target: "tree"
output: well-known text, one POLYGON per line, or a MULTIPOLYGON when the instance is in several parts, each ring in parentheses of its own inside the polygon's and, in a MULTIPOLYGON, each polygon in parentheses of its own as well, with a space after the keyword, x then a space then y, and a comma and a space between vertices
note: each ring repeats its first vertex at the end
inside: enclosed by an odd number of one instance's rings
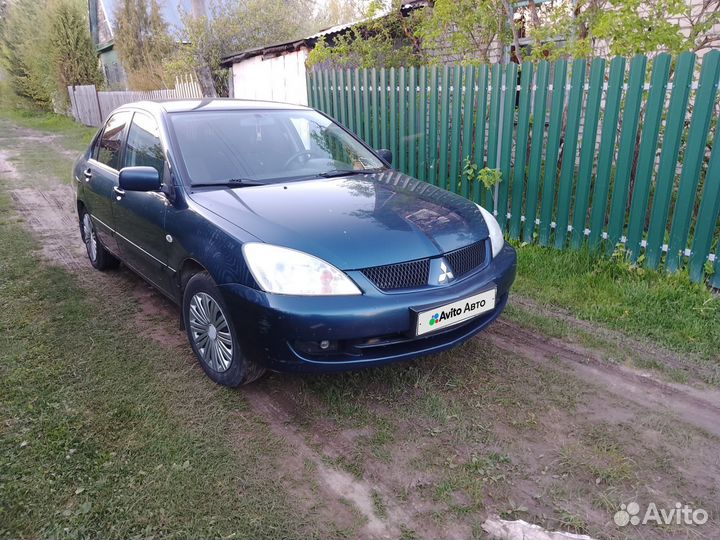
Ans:
POLYGON ((206 95, 228 95, 228 70, 219 66, 223 57, 244 50, 304 37, 318 29, 317 22, 311 15, 313 11, 313 2, 309 0, 213 0, 209 5, 210 16, 188 12, 181 12, 182 24, 176 35, 177 41, 182 44, 167 70, 173 74, 196 72, 206 95), (210 78, 203 75, 209 72, 210 78))
POLYGON ((39 105, 48 108, 52 105, 53 95, 56 88, 52 76, 52 70, 47 57, 48 52, 47 41, 49 19, 43 6, 33 0, 18 0, 9 5, 3 26, 2 39, 0 46, 0 57, 7 73, 13 90, 17 95, 28 98, 39 105))
POLYGON ((62 101, 67 101, 67 87, 72 85, 101 84, 103 80, 89 30, 89 25, 79 2, 72 0, 60 0, 50 9, 49 50, 54 70, 54 79, 58 87, 58 95, 62 97, 62 101))
POLYGON ((139 90, 150 90, 166 87, 164 64, 172 54, 174 47, 167 25, 162 16, 158 0, 121 0, 116 12, 115 48, 128 76, 128 81, 131 88, 139 90))
POLYGON ((322 28, 327 28, 338 25, 354 22, 362 18, 366 9, 366 3, 358 0, 328 0, 321 8, 317 15, 317 23, 322 28))
POLYGON ((329 67, 395 67, 413 65, 418 65, 425 60, 421 37, 418 33, 419 17, 417 12, 404 13, 400 2, 396 1, 389 9, 380 2, 371 2, 363 21, 355 25, 346 32, 332 38, 332 43, 322 37, 309 55, 307 62, 308 67, 318 66, 329 67))
POLYGON ((496 55, 496 50, 512 43, 514 25, 512 9, 508 10, 510 3, 506 0, 437 0, 433 8, 425 11, 418 32, 424 43, 424 47, 431 50, 446 48, 461 61, 474 61, 486 63, 492 61, 496 55))

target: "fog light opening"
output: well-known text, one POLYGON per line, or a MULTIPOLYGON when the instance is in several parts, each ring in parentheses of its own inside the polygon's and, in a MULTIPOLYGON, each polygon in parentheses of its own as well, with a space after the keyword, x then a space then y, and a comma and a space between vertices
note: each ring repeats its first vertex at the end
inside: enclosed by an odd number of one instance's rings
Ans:
POLYGON ((330 340, 320 340, 316 341, 299 341, 295 342, 295 347, 301 352, 311 354, 324 354, 336 352, 340 349, 340 344, 338 341, 330 340))

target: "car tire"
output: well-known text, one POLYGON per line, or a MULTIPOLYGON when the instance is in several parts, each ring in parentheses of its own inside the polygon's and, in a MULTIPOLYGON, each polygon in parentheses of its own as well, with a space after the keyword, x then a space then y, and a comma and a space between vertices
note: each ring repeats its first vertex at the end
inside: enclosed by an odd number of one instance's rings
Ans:
POLYGON ((207 272, 199 272, 190 278, 184 290, 182 307, 184 324, 191 347, 204 371, 213 381, 224 386, 235 387, 251 383, 259 378, 266 372, 265 368, 250 361, 243 354, 229 311, 215 282, 207 272))
POLYGON ((116 269, 119 265, 120 261, 104 247, 98 238, 95 230, 95 226, 89 213, 83 209, 80 214, 79 222, 82 239, 86 247, 86 251, 91 264, 96 269, 102 271, 110 269, 116 269))

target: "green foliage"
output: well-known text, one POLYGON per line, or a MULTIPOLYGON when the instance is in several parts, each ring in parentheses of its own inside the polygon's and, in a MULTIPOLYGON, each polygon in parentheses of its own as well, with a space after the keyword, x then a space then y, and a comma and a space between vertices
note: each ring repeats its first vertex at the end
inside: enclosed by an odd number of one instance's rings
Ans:
POLYGON ((713 0, 704 1, 705 8, 700 10, 684 0, 578 0, 575 4, 562 3, 552 8, 535 8, 536 17, 531 17, 531 22, 528 26, 528 34, 533 42, 531 57, 535 59, 556 58, 564 56, 579 57, 645 54, 660 51, 667 51, 675 54, 687 50, 698 50, 718 44, 718 37, 709 31, 720 21, 720 2, 713 0), (681 19, 685 28, 680 28, 681 19))
POLYGON ((463 173, 467 178, 470 183, 477 181, 483 184, 486 189, 490 189, 502 182, 502 172, 498 169, 493 169, 486 167, 480 169, 478 165, 472 161, 469 157, 466 157, 464 162, 463 173))
POLYGON ((58 87, 58 95, 62 96, 63 100, 67 100, 67 87, 73 85, 84 85, 88 84, 101 85, 103 80, 89 30, 89 26, 79 3, 71 0, 60 0, 51 11, 49 39, 50 51, 54 69, 54 79, 58 87))
POLYGON ((166 87, 163 64, 170 56, 174 47, 167 25, 162 16, 157 0, 122 0, 116 11, 115 47, 127 74, 129 86, 137 90, 150 90, 166 87))
POLYGON ((385 16, 377 17, 375 12, 378 8, 378 4, 372 2, 365 22, 354 26, 346 33, 333 38, 331 43, 322 37, 309 55, 307 62, 308 67, 336 68, 357 67, 363 68, 374 67, 394 67, 418 65, 425 60, 419 37, 416 33, 421 17, 416 11, 405 16, 399 8, 394 8, 385 16))
POLYGON ((90 36, 82 0, 54 0, 44 5, 32 0, 19 0, 5 7, 5 14, 0 35, 0 58, 10 80, 13 90, 19 95, 30 99, 45 109, 53 107, 63 109, 67 102, 67 86, 75 84, 98 84, 102 81, 90 36))
POLYGON ((33 0, 18 0, 8 6, 0 46, 0 50, 3 66, 9 77, 13 90, 19 95, 30 99, 46 109, 51 107, 56 86, 53 81, 52 70, 48 57, 47 39, 49 20, 45 6, 33 0))
POLYGON ((470 60, 486 63, 491 61, 491 54, 495 45, 504 46, 512 41, 512 33, 502 0, 436 0, 433 10, 426 10, 418 29, 418 34, 424 41, 424 48, 433 49, 449 46, 451 52, 462 60, 470 60))

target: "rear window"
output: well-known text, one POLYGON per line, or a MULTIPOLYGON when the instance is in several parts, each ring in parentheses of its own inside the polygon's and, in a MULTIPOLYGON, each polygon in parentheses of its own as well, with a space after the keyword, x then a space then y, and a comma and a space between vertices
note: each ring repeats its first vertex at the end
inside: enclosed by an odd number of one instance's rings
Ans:
POLYGON ((130 116, 130 112, 121 112, 110 117, 106 124, 98 144, 96 160, 116 170, 120 168, 120 163, 123 138, 125 127, 129 120, 130 116))

